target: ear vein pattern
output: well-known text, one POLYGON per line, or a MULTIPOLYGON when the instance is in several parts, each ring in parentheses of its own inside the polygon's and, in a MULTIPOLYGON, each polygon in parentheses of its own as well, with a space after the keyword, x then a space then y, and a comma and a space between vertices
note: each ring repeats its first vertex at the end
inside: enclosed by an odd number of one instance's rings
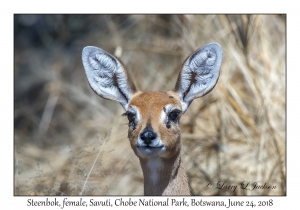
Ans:
POLYGON ((179 86, 177 90, 183 102, 184 111, 186 110, 192 101, 196 98, 203 96, 212 90, 218 80, 222 58, 222 50, 219 44, 215 43, 211 43, 203 47, 192 54, 186 61, 183 66, 179 83, 179 86))
POLYGON ((83 49, 82 57, 85 70, 89 83, 93 90, 100 96, 104 98, 112 100, 119 101, 124 108, 127 108, 128 103, 131 97, 132 90, 131 90, 127 75, 126 70, 118 60, 114 57, 101 49, 96 47, 92 47, 88 46, 83 49))

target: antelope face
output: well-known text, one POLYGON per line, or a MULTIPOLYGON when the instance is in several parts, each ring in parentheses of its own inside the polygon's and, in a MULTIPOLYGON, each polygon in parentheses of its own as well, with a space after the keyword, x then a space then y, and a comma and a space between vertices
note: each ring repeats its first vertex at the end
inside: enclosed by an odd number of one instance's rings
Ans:
POLYGON ((132 148, 137 156, 141 158, 146 158, 146 159, 158 157, 169 158, 178 152, 180 145, 180 133, 179 122, 182 112, 182 107, 178 97, 173 91, 165 92, 160 92, 157 91, 153 92, 144 92, 146 93, 138 92, 132 97, 125 115, 127 116, 129 123, 128 136, 132 148))
POLYGON ((186 59, 179 74, 177 82, 173 91, 163 92, 156 91, 150 92, 141 92, 137 91, 129 76, 127 71, 118 59, 101 49, 94 47, 85 47, 82 54, 83 63, 89 84, 94 91, 101 97, 119 102, 126 112, 123 114, 127 116, 129 123, 128 136, 132 148, 138 157, 148 159, 160 157, 165 158, 170 158, 178 152, 181 148, 179 122, 181 116, 187 109, 194 99, 203 96, 212 90, 217 82, 222 59, 222 50, 219 44, 213 43, 207 45, 196 51, 186 59))

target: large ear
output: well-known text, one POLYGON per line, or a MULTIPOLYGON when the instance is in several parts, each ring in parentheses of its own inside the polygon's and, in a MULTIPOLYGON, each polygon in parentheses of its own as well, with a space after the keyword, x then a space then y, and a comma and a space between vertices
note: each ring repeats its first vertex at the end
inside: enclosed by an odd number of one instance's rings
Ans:
POLYGON ((136 92, 135 87, 130 78, 126 70, 118 59, 111 55, 105 51, 96 47, 88 46, 83 49, 82 58, 83 64, 88 81, 92 89, 100 96, 106 99, 117 101, 122 105, 125 110, 126 110, 133 93, 136 92))
POLYGON ((213 89, 216 84, 219 77, 220 69, 222 58, 222 49, 220 45, 216 43, 211 43, 198 50, 188 57, 184 63, 181 71, 178 77, 177 84, 176 82, 175 90, 178 94, 180 98, 183 110, 184 113, 195 98, 201 97, 208 93, 213 89))

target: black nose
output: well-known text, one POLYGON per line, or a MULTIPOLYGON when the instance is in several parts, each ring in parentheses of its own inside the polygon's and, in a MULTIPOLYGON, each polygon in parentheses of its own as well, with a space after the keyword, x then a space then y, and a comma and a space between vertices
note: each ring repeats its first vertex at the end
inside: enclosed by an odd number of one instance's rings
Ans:
POLYGON ((140 138, 144 141, 144 143, 148 145, 150 144, 152 140, 156 139, 157 135, 156 133, 151 130, 146 130, 140 134, 140 138))

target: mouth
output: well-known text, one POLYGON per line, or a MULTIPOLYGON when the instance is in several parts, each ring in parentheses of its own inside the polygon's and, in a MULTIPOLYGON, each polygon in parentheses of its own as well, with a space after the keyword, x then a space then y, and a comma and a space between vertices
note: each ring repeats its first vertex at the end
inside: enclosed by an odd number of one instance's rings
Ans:
POLYGON ((140 155, 141 156, 145 158, 148 158, 160 156, 160 154, 162 154, 165 150, 165 149, 164 145, 160 146, 152 146, 148 145, 138 146, 137 144, 136 149, 137 147, 137 151, 140 155))
POLYGON ((159 148, 163 148, 164 146, 165 145, 155 146, 148 145, 144 145, 140 146, 142 145, 137 145, 137 148, 147 148, 152 149, 159 148))
POLYGON ((161 146, 156 146, 145 145, 141 146, 137 146, 137 149, 141 151, 143 151, 147 153, 153 152, 158 151, 156 152, 163 150, 164 146, 163 145, 161 146))

